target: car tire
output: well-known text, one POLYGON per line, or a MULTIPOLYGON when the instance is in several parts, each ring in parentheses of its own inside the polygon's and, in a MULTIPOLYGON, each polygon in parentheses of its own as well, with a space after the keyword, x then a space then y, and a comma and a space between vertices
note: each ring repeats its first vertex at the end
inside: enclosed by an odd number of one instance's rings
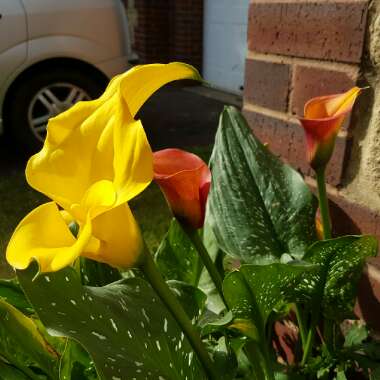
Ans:
POLYGON ((45 125, 43 121, 69 108, 69 106, 64 102, 66 93, 71 95, 76 88, 78 94, 73 100, 72 105, 81 100, 89 100, 99 97, 104 90, 106 85, 106 80, 102 80, 100 76, 96 77, 81 69, 77 69, 73 66, 67 67, 59 67, 55 66, 33 72, 19 81, 13 89, 8 104, 5 117, 5 128, 12 140, 16 142, 22 149, 32 153, 37 151, 42 147, 44 136, 42 126, 45 125), (62 104, 62 108, 53 106, 53 98, 56 104, 58 99, 62 104), (52 104, 47 104, 48 99, 52 104), (49 95, 53 93, 54 97, 49 95))

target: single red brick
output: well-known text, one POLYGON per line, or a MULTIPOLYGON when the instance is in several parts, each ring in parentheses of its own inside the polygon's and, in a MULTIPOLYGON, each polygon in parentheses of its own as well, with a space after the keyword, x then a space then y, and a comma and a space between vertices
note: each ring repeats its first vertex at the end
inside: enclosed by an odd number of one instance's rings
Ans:
MULTIPOLYGON (((248 110, 244 108, 243 112, 254 134, 264 143, 268 143, 270 151, 279 156, 286 162, 290 164, 297 170, 301 172, 305 175, 315 176, 307 161, 306 154, 306 147, 304 133, 301 126, 298 123, 287 121, 248 110)), ((347 139, 338 137, 336 141, 335 150, 327 168, 326 178, 329 183, 335 186, 341 183, 344 166, 347 143, 347 139)))
POLYGON ((346 68, 341 71, 324 69, 315 67, 309 67, 295 64, 293 74, 293 81, 292 85, 293 89, 290 99, 290 108, 292 113, 302 116, 303 112, 304 104, 310 99, 317 96, 327 95, 340 93, 346 91, 355 85, 358 74, 358 70, 356 67, 350 68, 346 68))
POLYGON ((252 51, 321 59, 359 63, 362 53, 368 4, 368 0, 355 0, 333 1, 318 0, 311 2, 307 0, 290 0, 286 2, 255 0, 250 5, 248 32, 248 47, 252 51))
POLYGON ((262 61, 254 59, 246 59, 245 77, 244 98, 245 102, 251 103, 276 110, 285 112, 287 111, 288 95, 288 91, 290 83, 290 67, 286 64, 262 61))

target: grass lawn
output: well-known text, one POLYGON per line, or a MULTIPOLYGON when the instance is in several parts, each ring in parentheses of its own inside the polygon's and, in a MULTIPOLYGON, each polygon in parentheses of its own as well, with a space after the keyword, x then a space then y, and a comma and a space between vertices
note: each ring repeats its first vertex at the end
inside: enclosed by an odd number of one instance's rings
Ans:
MULTIPOLYGON (((24 165, 17 163, 9 169, 9 164, 5 173, 1 175, 0 180, 0 265, 0 277, 5 277, 12 273, 5 264, 4 255, 6 247, 12 232, 22 218, 31 210, 48 199, 28 186, 25 180, 24 173, 24 165)), ((171 215, 165 200, 156 184, 152 183, 145 191, 130 202, 131 207, 141 227, 143 234, 148 246, 152 251, 156 250, 160 242, 167 230, 171 217, 171 215)), ((210 155, 210 147, 193 147, 188 149, 199 155, 207 161, 210 155)))

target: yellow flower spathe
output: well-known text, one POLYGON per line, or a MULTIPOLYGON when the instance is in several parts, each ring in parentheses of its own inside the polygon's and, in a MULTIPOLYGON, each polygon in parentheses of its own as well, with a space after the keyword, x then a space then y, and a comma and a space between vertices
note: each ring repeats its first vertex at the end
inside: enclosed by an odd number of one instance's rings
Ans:
POLYGON ((72 263, 80 255, 118 267, 129 268, 138 261, 143 245, 139 229, 127 202, 146 188, 153 176, 151 149, 140 121, 135 121, 134 117, 142 105, 158 88, 171 81, 181 79, 200 79, 198 72, 191 66, 180 63, 171 63, 166 65, 158 64, 137 66, 112 80, 103 95, 95 100, 80 103, 49 121, 46 140, 41 151, 29 160, 26 170, 28 184, 53 200, 36 208, 21 221, 11 238, 6 253, 7 261, 17 269, 25 269, 34 258, 39 264, 41 272, 56 271, 72 263), (67 227, 70 220, 77 222, 80 228, 76 239, 67 227))

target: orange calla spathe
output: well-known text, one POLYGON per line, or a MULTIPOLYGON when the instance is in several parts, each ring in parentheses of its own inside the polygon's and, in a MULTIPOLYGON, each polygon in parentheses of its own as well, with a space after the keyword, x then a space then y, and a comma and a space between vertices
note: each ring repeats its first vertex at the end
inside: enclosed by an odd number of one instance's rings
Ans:
POLYGON ((178 220, 194 229, 202 228, 205 216, 205 209, 211 181, 211 173, 205 162, 197 156, 191 153, 178 149, 165 149, 154 153, 153 158, 153 162, 154 178, 159 185, 165 196, 174 214, 178 220))
POLYGON ((359 87, 355 87, 342 94, 317 97, 310 100, 305 104, 304 111, 304 117, 299 119, 305 131, 306 137, 308 161, 313 169, 317 170, 325 168, 331 157, 334 149, 335 141, 337 135, 343 123, 345 118, 351 111, 355 101, 361 90, 359 87))

